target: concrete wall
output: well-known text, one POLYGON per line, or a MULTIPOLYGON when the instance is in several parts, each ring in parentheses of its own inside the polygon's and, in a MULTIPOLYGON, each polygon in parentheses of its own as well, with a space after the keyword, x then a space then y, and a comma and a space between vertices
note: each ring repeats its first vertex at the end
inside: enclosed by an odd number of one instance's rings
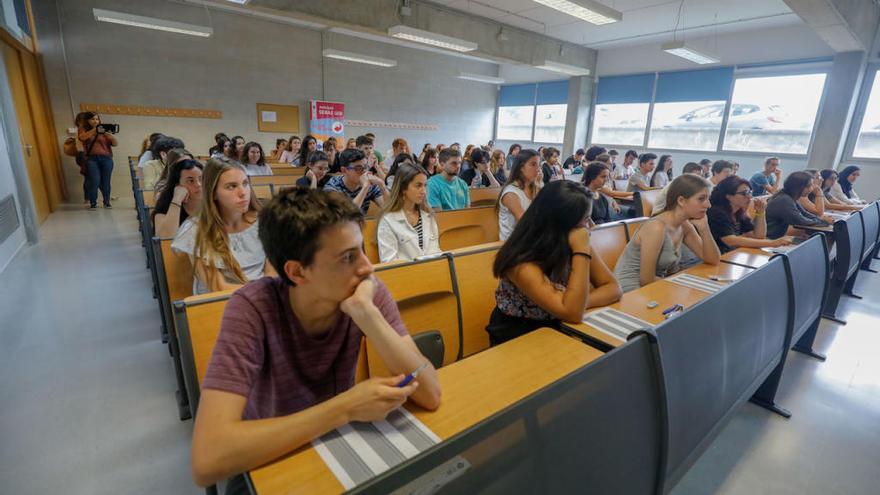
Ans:
MULTIPOLYGON (((494 65, 337 35, 329 36, 325 45, 320 32, 233 14, 204 9, 163 0, 58 0, 58 12, 54 1, 34 1, 34 10, 57 130, 62 134, 72 125, 73 114, 82 102, 215 109, 224 112, 221 120, 104 115, 104 120, 121 124, 113 186, 119 199, 127 199, 128 178, 125 157, 139 153, 142 139, 151 132, 159 131, 182 138, 193 153, 206 154, 215 132, 237 133, 271 148, 280 134, 257 133, 256 102, 300 105, 300 135, 307 134, 309 98, 346 102, 348 119, 439 124, 439 131, 429 132, 373 128, 383 152, 396 136, 407 138, 415 148, 426 142, 484 142, 491 138, 497 91, 494 86, 456 79, 458 72, 498 73, 494 65), (95 7, 214 27, 214 35, 208 39, 96 22, 91 11, 95 7), (390 69, 323 59, 320 53, 325 46, 398 60, 398 66, 390 69), (66 49, 66 64, 61 49, 62 38, 66 49)), ((72 163, 64 168, 74 203, 80 201, 81 179, 72 163)), ((349 129, 353 136, 369 131, 363 128, 349 129)))

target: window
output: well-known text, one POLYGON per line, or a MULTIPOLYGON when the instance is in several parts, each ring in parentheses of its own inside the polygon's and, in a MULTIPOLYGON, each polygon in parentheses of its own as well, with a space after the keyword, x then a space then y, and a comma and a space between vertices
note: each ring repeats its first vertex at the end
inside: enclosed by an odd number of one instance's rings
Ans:
POLYGON ((502 86, 499 100, 496 139, 501 140, 525 141, 551 143, 563 143, 567 113, 568 81, 555 81, 545 83, 502 86))
POLYGON ((604 77, 599 80, 591 142, 619 145, 642 146, 644 142, 650 104, 652 99, 655 74, 642 74, 644 75, 604 77))
POLYGON ((733 75, 732 67, 716 69, 663 73, 658 76, 649 142, 649 146, 653 148, 700 150, 716 150, 733 75))
POLYGON ((0 23, 12 34, 20 40, 29 37, 31 32, 27 14, 26 5, 24 0, 12 0, 0 2, 0 23))
POLYGON ((527 106, 515 106, 499 107, 498 112, 498 120, 496 134, 496 139, 503 140, 531 140, 532 128, 535 107, 531 105, 527 106))
POLYGON ((735 82, 723 149, 730 151, 746 151, 803 154, 807 153, 826 78, 826 74, 802 74, 798 75, 738 78, 735 82))
POLYGON ((855 157, 880 159, 880 69, 875 73, 867 104, 853 154, 855 157))

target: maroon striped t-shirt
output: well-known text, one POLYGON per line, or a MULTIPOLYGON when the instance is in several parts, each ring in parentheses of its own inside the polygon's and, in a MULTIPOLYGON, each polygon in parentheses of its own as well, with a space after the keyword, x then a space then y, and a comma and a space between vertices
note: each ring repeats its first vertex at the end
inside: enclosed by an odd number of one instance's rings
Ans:
MULTIPOLYGON (((319 338, 307 335, 291 308, 288 294, 289 286, 280 278, 265 277, 249 283, 234 293, 226 305, 218 338, 201 387, 234 393, 249 398, 242 419, 262 419, 292 414, 329 399, 353 386, 358 355, 363 333, 347 314, 342 314, 333 328, 319 338)), ((407 334, 396 304, 386 286, 376 279, 374 303, 394 330, 401 335, 407 334)))

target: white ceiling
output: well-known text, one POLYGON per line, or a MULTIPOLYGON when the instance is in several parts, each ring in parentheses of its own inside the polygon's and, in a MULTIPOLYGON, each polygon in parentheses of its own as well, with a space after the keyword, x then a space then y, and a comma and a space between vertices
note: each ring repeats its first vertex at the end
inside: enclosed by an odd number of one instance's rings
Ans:
MULTIPOLYGON (((603 4, 623 12, 623 21, 602 26, 596 26, 530 0, 431 0, 435 3, 562 40, 596 49, 612 48, 671 40, 682 0, 600 0, 603 4)), ((801 19, 781 0, 684 0, 678 31, 678 39, 798 24, 802 24, 801 19)))

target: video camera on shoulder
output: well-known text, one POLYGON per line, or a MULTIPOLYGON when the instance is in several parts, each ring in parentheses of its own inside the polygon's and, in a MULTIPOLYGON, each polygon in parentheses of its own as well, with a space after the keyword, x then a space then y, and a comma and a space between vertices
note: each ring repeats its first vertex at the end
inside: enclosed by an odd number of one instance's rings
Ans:
POLYGON ((97 133, 106 133, 115 134, 119 132, 120 126, 117 124, 102 123, 97 126, 97 133))

